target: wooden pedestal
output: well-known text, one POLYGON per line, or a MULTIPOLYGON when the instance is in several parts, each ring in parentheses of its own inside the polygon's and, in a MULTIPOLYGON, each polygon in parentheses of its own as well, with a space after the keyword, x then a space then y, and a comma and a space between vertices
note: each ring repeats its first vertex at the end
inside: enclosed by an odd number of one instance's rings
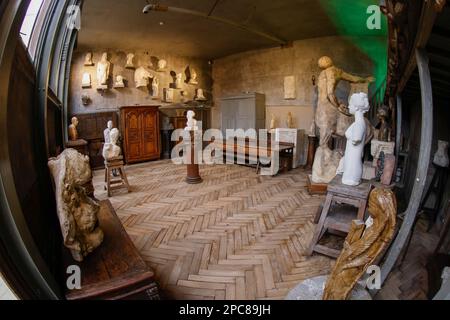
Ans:
POLYGON ((307 180, 307 186, 308 192, 312 195, 326 195, 327 193, 328 188, 328 184, 318 184, 313 182, 312 179, 312 175, 308 175, 307 180))
POLYGON ((192 131, 190 132, 191 136, 191 159, 190 164, 187 165, 187 175, 186 182, 189 184, 198 184, 203 182, 203 181, 200 175, 199 165, 195 160, 195 133, 196 132, 192 131))

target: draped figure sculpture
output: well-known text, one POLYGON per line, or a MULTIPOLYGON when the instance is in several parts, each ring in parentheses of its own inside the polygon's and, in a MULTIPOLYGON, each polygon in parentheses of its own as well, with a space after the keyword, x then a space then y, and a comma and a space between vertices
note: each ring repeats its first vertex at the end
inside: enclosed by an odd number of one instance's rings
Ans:
POLYGON ((322 70, 318 80, 318 103, 315 118, 315 124, 319 131, 320 138, 319 147, 317 150, 313 167, 312 179, 314 183, 329 183, 335 176, 342 155, 337 152, 330 149, 329 144, 331 138, 333 134, 337 133, 338 126, 344 128, 338 131, 345 131, 347 128, 341 123, 348 123, 348 119, 351 115, 348 112, 348 108, 343 103, 339 101, 335 94, 336 89, 340 81, 343 80, 353 83, 357 83, 374 82, 373 77, 364 78, 349 74, 334 66, 332 59, 326 56, 319 59, 319 66, 322 70))
POLYGON ((329 277, 324 290, 323 300, 344 300, 348 299, 354 287, 367 270, 369 266, 373 265, 392 240, 395 232, 396 226, 397 202, 394 194, 391 190, 378 188, 372 191, 369 197, 369 205, 368 210, 370 217, 367 223, 360 221, 353 221, 350 231, 345 241, 343 250, 337 261, 331 274, 329 277))
POLYGON ((108 60, 108 55, 105 51, 102 56, 101 60, 98 62, 97 67, 97 85, 98 89, 107 89, 108 85, 108 81, 110 74, 110 70, 111 64, 108 60))

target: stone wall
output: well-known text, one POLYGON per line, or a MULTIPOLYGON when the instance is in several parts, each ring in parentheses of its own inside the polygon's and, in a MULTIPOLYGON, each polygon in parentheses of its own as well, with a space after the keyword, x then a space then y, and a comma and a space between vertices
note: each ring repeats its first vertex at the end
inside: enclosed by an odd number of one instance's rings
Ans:
POLYGON ((136 67, 154 65, 147 69, 160 79, 160 99, 156 100, 152 99, 149 89, 143 88, 136 88, 134 80, 134 70, 125 68, 127 52, 110 50, 102 50, 98 49, 93 51, 93 61, 95 65, 90 67, 84 66, 85 56, 87 52, 75 51, 73 57, 70 84, 70 95, 69 114, 90 113, 109 111, 114 111, 123 106, 146 105, 165 105, 161 100, 163 95, 163 88, 169 88, 170 84, 174 82, 170 72, 183 73, 183 84, 181 90, 175 90, 174 98, 176 103, 180 101, 181 96, 180 91, 187 91, 187 99, 193 100, 196 88, 203 88, 206 96, 211 99, 212 89, 211 67, 208 61, 185 57, 180 57, 173 54, 155 54, 152 50, 150 53, 137 51, 135 54, 134 63, 136 67), (96 90, 97 83, 96 70, 97 63, 101 58, 102 52, 108 52, 109 60, 111 63, 111 73, 109 90, 103 93, 96 90), (194 68, 198 75, 198 85, 192 85, 185 83, 186 78, 185 73, 188 66, 194 68), (126 88, 113 89, 113 82, 117 75, 122 75, 127 81, 126 88), (82 79, 83 73, 91 73, 92 88, 88 89, 82 89, 82 79), (157 63, 159 59, 165 59, 168 63, 166 72, 156 72, 157 63), (88 95, 92 102, 87 106, 83 105, 81 99, 82 95, 88 95))
MULTIPOLYGON (((314 114, 314 108, 316 104, 316 88, 313 84, 313 76, 318 77, 320 70, 317 65, 318 59, 324 55, 330 56, 337 66, 348 72, 363 76, 367 76, 371 74, 373 67, 371 60, 363 53, 358 50, 349 40, 341 37, 326 37, 297 41, 289 48, 277 48, 253 51, 237 54, 214 61, 213 70, 213 94, 215 105, 213 112, 213 126, 220 127, 221 120, 220 115, 220 97, 239 95, 244 92, 258 92, 266 95, 267 113, 267 126, 270 125, 271 113, 275 114, 278 127, 285 127, 288 112, 292 113, 295 125, 299 128, 309 130, 314 114), (284 80, 285 76, 295 76, 297 97, 295 100, 284 100, 284 80)), ((349 86, 341 85, 338 89, 340 98, 345 100, 350 90, 349 86)))

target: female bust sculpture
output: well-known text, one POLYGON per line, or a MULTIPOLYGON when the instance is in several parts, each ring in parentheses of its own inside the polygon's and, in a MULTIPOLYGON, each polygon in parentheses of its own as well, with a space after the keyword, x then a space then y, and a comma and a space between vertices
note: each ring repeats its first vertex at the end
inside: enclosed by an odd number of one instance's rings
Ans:
POLYGON ((158 66, 157 71, 162 72, 163 70, 164 72, 167 66, 167 61, 163 59, 162 59, 158 61, 158 66))
POLYGON ((100 62, 98 62, 97 71, 97 76, 98 86, 101 90, 108 86, 107 85, 108 80, 110 72, 110 63, 108 60, 108 56, 106 52, 103 54, 100 62))
POLYGON ((195 117, 195 112, 191 110, 187 112, 187 122, 185 130, 188 131, 196 131, 199 129, 197 125, 197 120, 193 117, 195 117))
POLYGON ((369 111, 370 107, 367 94, 363 93, 355 94, 350 98, 349 113, 355 116, 355 122, 346 130, 347 145, 344 160, 344 167, 342 183, 346 185, 355 186, 360 185, 363 172, 363 161, 362 161, 366 136, 366 122, 363 114, 369 111))
POLYGON ((93 56, 91 52, 88 52, 85 57, 85 60, 84 65, 87 66, 92 66, 94 65, 93 60, 92 61, 93 56))

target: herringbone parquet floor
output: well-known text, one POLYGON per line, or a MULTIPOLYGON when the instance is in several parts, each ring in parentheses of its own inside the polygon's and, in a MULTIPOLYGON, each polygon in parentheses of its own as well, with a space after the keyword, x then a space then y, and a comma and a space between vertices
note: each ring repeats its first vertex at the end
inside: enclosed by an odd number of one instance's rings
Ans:
MULTIPOLYGON (((127 167, 127 173, 132 189, 131 193, 116 193, 110 200, 130 236, 146 261, 154 270, 161 289, 168 299, 282 299, 302 280, 329 273, 334 261, 322 256, 305 257, 304 253, 311 240, 314 228, 313 218, 323 198, 310 196, 306 190, 306 173, 300 169, 274 177, 257 176, 254 169, 235 165, 229 166, 221 165, 200 167, 204 183, 197 185, 188 185, 184 182, 186 166, 177 166, 168 161, 162 161, 127 167)), ((96 171, 94 179, 98 199, 107 199, 103 186, 103 171, 96 171)))

